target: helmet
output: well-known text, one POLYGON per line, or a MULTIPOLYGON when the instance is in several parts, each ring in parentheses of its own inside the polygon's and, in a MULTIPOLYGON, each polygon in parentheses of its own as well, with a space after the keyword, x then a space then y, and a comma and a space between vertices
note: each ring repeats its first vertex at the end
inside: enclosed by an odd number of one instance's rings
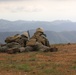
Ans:
POLYGON ((43 28, 38 28, 37 27, 36 32, 44 32, 43 28))
POLYGON ((21 35, 28 37, 28 33, 27 32, 23 32, 23 34, 21 35))

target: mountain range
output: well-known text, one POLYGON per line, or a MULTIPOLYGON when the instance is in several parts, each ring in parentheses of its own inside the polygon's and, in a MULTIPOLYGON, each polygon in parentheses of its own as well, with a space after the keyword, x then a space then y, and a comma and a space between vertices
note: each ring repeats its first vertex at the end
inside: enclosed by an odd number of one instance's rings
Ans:
MULTIPOLYGON (((48 39, 50 43, 51 44, 55 44, 68 43, 76 43, 76 31, 71 31, 59 32, 49 31, 45 31, 45 35, 46 34, 48 39)), ((4 42, 6 38, 6 37, 11 36, 17 34, 22 34, 22 32, 0 32, 0 43, 6 43, 4 42)), ((32 36, 34 32, 32 29, 30 32, 30 36, 32 36)))
POLYGON ((58 20, 50 22, 46 21, 22 21, 24 20, 11 21, 0 19, 0 32, 8 32, 21 31, 25 31, 38 28, 39 27, 40 27, 44 28, 45 32, 46 30, 49 31, 54 31, 58 32, 65 31, 76 31, 76 22, 72 22, 68 20, 58 20))
POLYGON ((44 21, 25 21, 21 20, 15 21, 11 21, 0 19, 0 43, 4 43, 5 38, 9 36, 14 35, 18 33, 20 34, 25 31, 29 30, 30 32, 31 37, 36 30, 35 29, 39 27, 40 27, 44 28, 45 34, 46 32, 47 37, 50 42, 50 44, 54 44, 67 43, 76 43, 76 22, 72 22, 68 20, 64 21, 66 20, 58 20, 50 22, 44 21))

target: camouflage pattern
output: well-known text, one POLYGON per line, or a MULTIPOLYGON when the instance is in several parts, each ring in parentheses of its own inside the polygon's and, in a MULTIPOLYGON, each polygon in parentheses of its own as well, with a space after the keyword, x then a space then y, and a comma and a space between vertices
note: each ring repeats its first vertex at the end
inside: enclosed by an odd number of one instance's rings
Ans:
POLYGON ((17 34, 13 36, 7 37, 5 40, 7 48, 8 46, 7 53, 13 54, 12 53, 22 52, 26 50, 25 49, 24 47, 26 47, 26 43, 28 40, 28 34, 29 33, 25 32, 21 35, 17 34))
POLYGON ((3 53, 7 52, 8 47, 6 46, 0 46, 0 52, 5 52, 3 53))
POLYGON ((28 33, 27 32, 23 32, 23 34, 22 35, 28 38, 28 33))
POLYGON ((42 43, 36 42, 36 45, 34 47, 34 51, 39 51, 46 52, 50 51, 50 47, 48 47, 44 45, 40 44, 42 43))
POLYGON ((20 34, 15 34, 17 35, 7 37, 5 40, 6 43, 16 42, 14 41, 22 36, 18 35, 20 34))
POLYGON ((26 45, 27 40, 28 42, 28 36, 21 35, 21 41, 23 41, 23 47, 27 46, 26 45))
POLYGON ((58 48, 54 47, 52 48, 50 48, 50 52, 57 52, 58 50, 58 48))
POLYGON ((11 48, 8 48, 7 52, 8 54, 12 54, 15 53, 20 52, 19 48, 15 47, 11 48))
POLYGON ((43 31, 41 32, 37 30, 31 38, 32 40, 32 38, 36 39, 37 42, 41 43, 41 44, 49 47, 50 45, 48 39, 47 40, 46 36, 43 31))
POLYGON ((21 35, 17 34, 13 36, 7 37, 5 40, 6 44, 2 46, 0 44, 0 52, 6 52, 10 54, 16 53, 19 52, 24 52, 37 51, 46 52, 50 51, 51 52, 55 52, 59 50, 55 47, 54 48, 50 48, 50 45, 48 39, 47 40, 45 33, 44 35, 44 30, 41 28, 37 28, 36 31, 32 37, 28 40, 29 36, 30 37, 29 33, 25 32, 24 31, 21 35))
POLYGON ((17 39, 14 41, 18 43, 23 47, 27 46, 26 45, 27 40, 28 42, 28 38, 24 37, 22 37, 17 39))
POLYGON ((20 53, 25 52, 25 47, 20 47, 19 50, 20 53))
POLYGON ((44 52, 49 50, 50 49, 49 46, 50 46, 49 42, 46 37, 46 35, 45 35, 43 30, 40 28, 38 28, 34 34, 29 40, 26 44, 26 46, 28 46, 33 47, 33 51, 44 51, 44 52))
POLYGON ((25 52, 27 52, 34 51, 34 48, 30 46, 26 46, 25 48, 25 52))
POLYGON ((12 43, 8 43, 6 44, 8 48, 18 47, 22 47, 21 46, 19 43, 15 42, 10 42, 12 43))
POLYGON ((34 51, 38 51, 42 48, 42 44, 38 42, 37 41, 34 47, 34 51))
POLYGON ((43 33, 44 32, 43 28, 38 28, 37 27, 36 32, 42 32, 43 33))
POLYGON ((28 41, 28 35, 24 34, 26 35, 22 34, 22 35, 17 34, 13 36, 11 36, 6 38, 5 41, 7 43, 17 42, 18 43, 22 46, 24 46, 22 47, 26 46, 26 42, 28 41))
POLYGON ((36 39, 32 38, 28 41, 27 40, 26 46, 32 46, 33 47, 36 43, 36 39))
POLYGON ((7 48, 7 53, 13 54, 14 53, 19 52, 19 48, 22 46, 20 44, 15 42, 12 42, 7 44, 8 50, 7 48))

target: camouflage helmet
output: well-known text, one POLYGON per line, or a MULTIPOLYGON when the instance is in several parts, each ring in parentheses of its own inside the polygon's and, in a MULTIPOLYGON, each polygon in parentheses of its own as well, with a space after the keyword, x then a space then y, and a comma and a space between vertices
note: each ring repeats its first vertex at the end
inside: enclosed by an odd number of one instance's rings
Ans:
POLYGON ((43 28, 38 28, 37 27, 36 32, 44 32, 43 28))
POLYGON ((23 34, 21 35, 28 37, 28 33, 27 32, 23 32, 23 34))

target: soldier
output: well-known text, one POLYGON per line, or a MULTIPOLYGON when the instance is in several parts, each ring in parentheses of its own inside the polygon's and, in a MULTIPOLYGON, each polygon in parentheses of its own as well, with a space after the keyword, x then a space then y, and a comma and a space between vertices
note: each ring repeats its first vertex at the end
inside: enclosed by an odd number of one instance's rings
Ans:
POLYGON ((36 42, 38 42, 44 45, 49 47, 50 45, 48 39, 46 38, 46 34, 44 34, 44 30, 41 28, 37 28, 37 29, 33 36, 31 37, 34 38, 38 41, 36 42))
POLYGON ((22 36, 18 35, 20 34, 15 34, 17 35, 7 37, 5 40, 6 43, 16 42, 14 41, 22 36))
POLYGON ((21 36, 24 43, 24 47, 26 47, 26 42, 27 42, 29 37, 27 32, 24 32, 21 36))
POLYGON ((15 41, 21 45, 22 47, 26 47, 26 43, 28 40, 28 34, 28 33, 26 32, 22 33, 22 34, 19 39, 18 37, 15 41))
POLYGON ((13 36, 7 37, 5 40, 6 43, 10 43, 14 42, 18 43, 22 46, 25 47, 26 43, 28 40, 28 34, 29 33, 25 32, 21 35, 17 34, 13 36))
POLYGON ((7 42, 7 46, 8 48, 7 53, 12 53, 10 54, 18 52, 22 52, 26 49, 24 48, 26 45, 27 40, 28 42, 28 34, 29 33, 25 32, 21 35, 18 35, 18 34, 12 37, 12 41, 8 40, 7 41, 7 37, 5 41, 7 42))
POLYGON ((11 54, 15 53, 20 52, 19 48, 22 46, 18 43, 16 42, 12 42, 7 44, 8 50, 7 48, 7 53, 11 54))
POLYGON ((50 45, 48 40, 46 38, 46 34, 45 36, 44 32, 42 28, 37 28, 36 32, 34 34, 26 44, 27 47, 25 49, 26 51, 30 50, 28 51, 39 51, 37 50, 46 51, 47 50, 48 51, 50 45), (29 48, 30 48, 30 49, 29 50, 29 48))

